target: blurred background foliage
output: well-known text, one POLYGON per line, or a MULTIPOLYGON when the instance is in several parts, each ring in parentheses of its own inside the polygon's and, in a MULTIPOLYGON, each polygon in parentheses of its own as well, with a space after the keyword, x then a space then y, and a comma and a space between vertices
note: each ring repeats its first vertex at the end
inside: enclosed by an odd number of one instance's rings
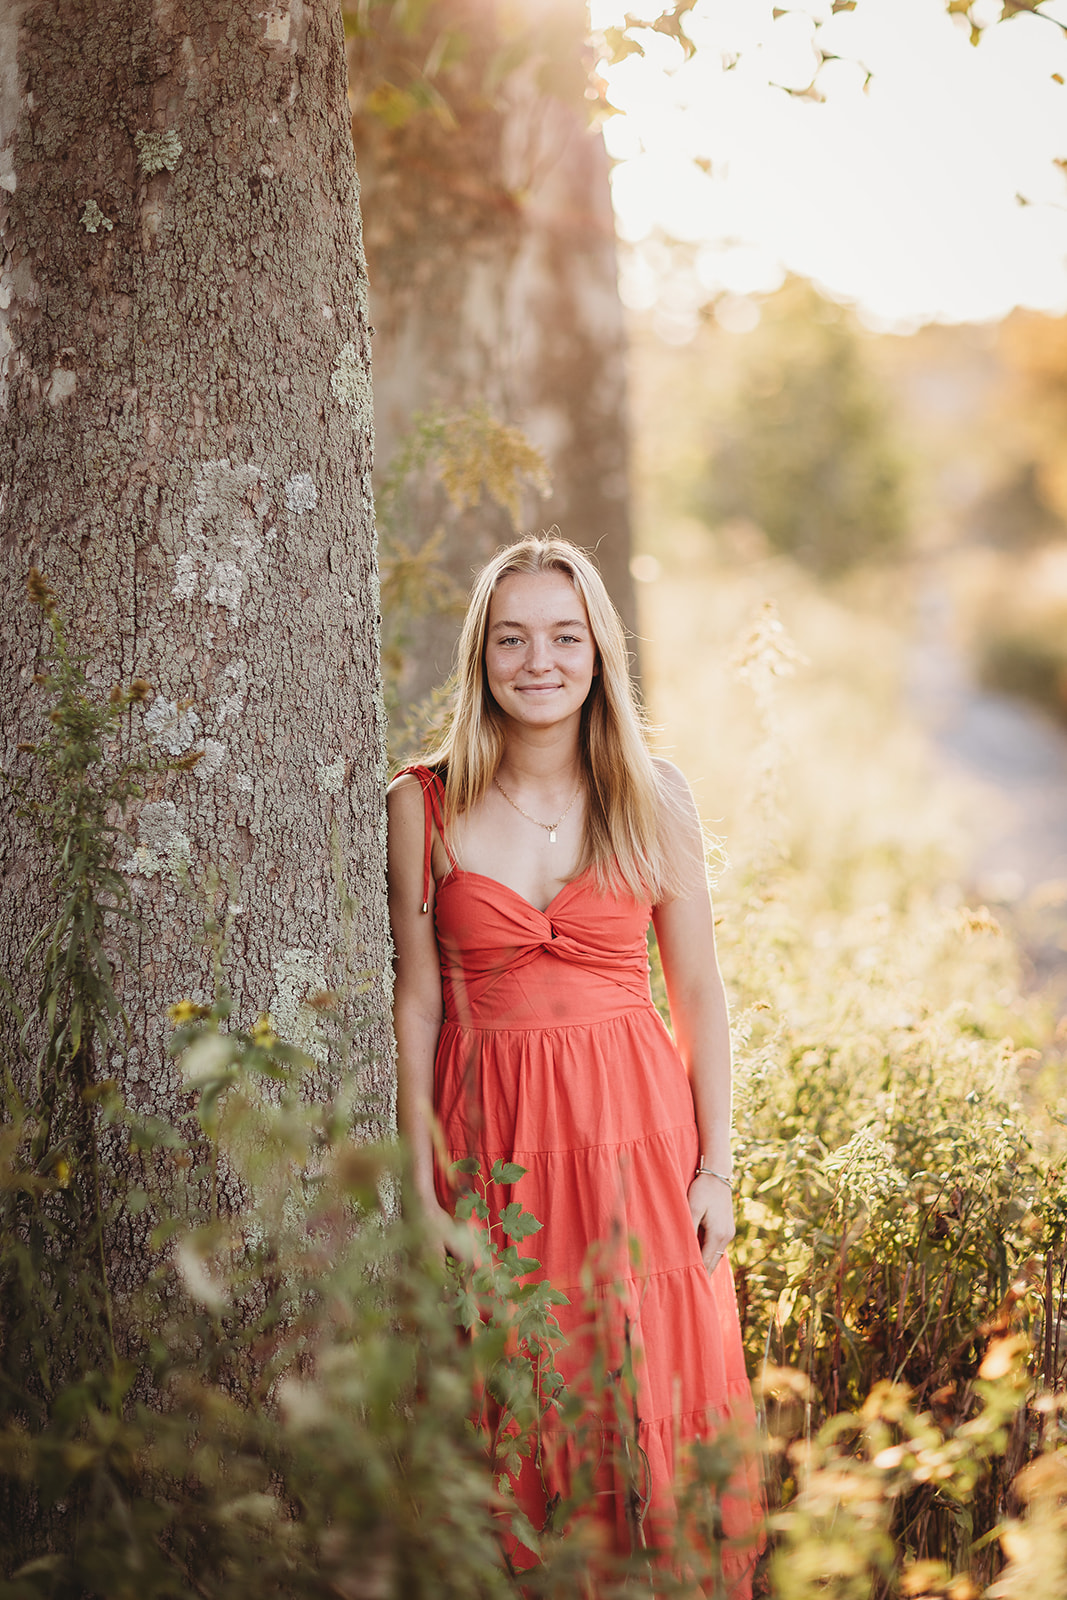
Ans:
POLYGON ((894 441, 894 417, 865 353, 863 336, 846 310, 823 298, 806 282, 795 279, 769 301, 757 327, 746 339, 743 357, 712 418, 706 439, 706 471, 694 497, 693 509, 713 526, 737 521, 755 526, 773 549, 788 554, 816 572, 831 575, 896 550, 906 539, 905 463, 894 441))

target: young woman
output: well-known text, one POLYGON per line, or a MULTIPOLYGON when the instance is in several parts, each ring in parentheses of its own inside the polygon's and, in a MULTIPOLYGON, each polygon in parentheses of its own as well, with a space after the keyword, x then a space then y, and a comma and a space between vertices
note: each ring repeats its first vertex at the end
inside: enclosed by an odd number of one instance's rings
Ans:
MULTIPOLYGON (((680 1446, 752 1414, 726 1248, 733 1235, 728 1019, 717 962, 701 832, 688 787, 676 768, 649 755, 631 688, 622 625, 589 558, 561 538, 525 539, 495 556, 475 584, 459 647, 458 683, 449 732, 424 764, 399 775, 389 790, 389 893, 396 952, 395 1027, 398 1049, 398 1119, 410 1148, 414 1186, 429 1221, 446 1234, 457 1181, 435 1155, 434 1123, 450 1162, 474 1154, 485 1174, 501 1158, 528 1169, 514 1195, 544 1226, 528 1244, 550 1282, 570 1298, 558 1316, 569 1341, 557 1361, 568 1382, 588 1387, 590 1369, 616 1381, 630 1353, 636 1395, 594 1397, 606 1441, 598 1504, 619 1548, 669 1535, 680 1446), (674 1040, 650 1000, 646 936, 651 917, 663 962, 674 1040), (627 1418, 636 1418, 637 1449, 622 1447, 627 1418), (615 1456, 630 1463, 611 1476, 615 1456)), ((515 1488, 535 1527, 544 1522, 546 1497, 566 1482, 572 1440, 556 1440, 524 1468, 515 1488)), ((754 1528, 758 1497, 751 1473, 726 1499, 726 1532, 742 1538, 754 1528)), ((734 1594, 746 1593, 751 1552, 733 1559, 734 1594)))

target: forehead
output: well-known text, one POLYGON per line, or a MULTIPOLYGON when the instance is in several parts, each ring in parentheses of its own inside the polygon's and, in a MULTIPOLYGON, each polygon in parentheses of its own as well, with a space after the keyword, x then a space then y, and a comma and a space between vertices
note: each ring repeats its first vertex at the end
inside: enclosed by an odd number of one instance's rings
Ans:
POLYGON ((488 621, 489 628, 500 620, 555 623, 561 621, 582 621, 589 625, 584 601, 567 575, 558 570, 529 574, 515 573, 507 575, 497 585, 491 596, 488 621))

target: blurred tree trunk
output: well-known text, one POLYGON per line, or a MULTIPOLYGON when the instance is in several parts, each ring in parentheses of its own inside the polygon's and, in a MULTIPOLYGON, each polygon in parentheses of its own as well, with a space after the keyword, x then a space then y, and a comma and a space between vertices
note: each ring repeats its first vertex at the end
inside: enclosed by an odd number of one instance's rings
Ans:
MULTIPOLYGON (((123 846, 140 920, 118 982, 133 1025, 130 1047, 110 1066, 139 1110, 173 1111, 180 1088, 162 1050, 168 1002, 211 998, 211 960, 200 935, 207 913, 233 918, 226 968, 242 1023, 270 1009, 282 1034, 306 1042, 313 1019, 305 998, 343 980, 345 966, 373 974, 362 1003, 373 1016, 368 1087, 387 1126, 386 930, 380 828, 384 758, 377 661, 378 607, 370 480, 372 437, 365 282, 338 0, 290 0, 264 9, 253 0, 95 0, 70 11, 33 0, 0 0, 0 192, 7 250, 0 303, 4 435, 0 465, 4 603, 0 713, 5 768, 17 766, 16 742, 39 736, 43 701, 31 682, 43 637, 40 615, 24 603, 27 568, 37 565, 51 580, 101 688, 140 674, 156 688, 146 719, 158 752, 203 751, 199 765, 152 788, 131 818, 136 849, 123 846), (343 916, 336 865, 359 902, 353 923, 343 916), (215 865, 222 885, 204 904, 205 870, 215 865)), ((49 900, 38 851, 15 824, 3 837, 0 968, 15 975, 49 900)))
MULTIPOLYGON (((554 490, 546 501, 529 495, 521 510, 523 530, 558 525, 563 535, 594 551, 623 620, 633 629, 624 336, 606 152, 588 117, 584 3, 562 0, 529 22, 492 0, 433 0, 416 35, 404 31, 399 10, 381 23, 381 7, 371 12, 371 29, 351 12, 350 80, 371 286, 378 465, 385 472, 416 413, 486 404, 499 419, 519 427, 546 456, 554 490), (440 62, 431 74, 413 63, 440 62)), ((443 565, 464 593, 473 571, 513 530, 506 512, 488 502, 458 513, 440 496, 428 510, 423 536, 444 527, 443 565)), ((403 685, 410 699, 423 695, 451 670, 456 618, 438 615, 420 621, 403 685)))

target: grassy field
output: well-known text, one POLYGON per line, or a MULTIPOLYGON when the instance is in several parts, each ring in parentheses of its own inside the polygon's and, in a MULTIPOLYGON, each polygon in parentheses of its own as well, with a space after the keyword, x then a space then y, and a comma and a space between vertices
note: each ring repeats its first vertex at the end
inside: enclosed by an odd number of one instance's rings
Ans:
POLYGON ((808 1589, 776 1576, 780 1594, 896 1592, 871 1543, 860 1538, 848 1497, 814 1493, 803 1473, 870 1469, 864 1504, 881 1506, 888 1563, 933 1562, 943 1581, 989 1584, 1000 1562, 994 1528, 1017 1501, 1008 1485, 1026 1460, 1058 1443, 1058 1429, 1045 1427, 1039 1391, 1063 1389, 1061 1330, 1065 1273, 1063 1025, 1043 995, 1023 992, 1016 948, 986 907, 969 905, 959 884, 968 849, 964 797, 936 780, 922 739, 901 708, 909 622, 908 592, 901 575, 859 575, 827 591, 784 559, 717 565, 699 525, 678 521, 657 543, 658 577, 641 585, 646 692, 660 747, 691 775, 706 824, 723 837, 728 863, 717 884, 718 939, 735 1024, 737 1170, 743 1174, 734 1265, 751 1372, 786 1369, 789 1404, 767 1403, 768 1428, 785 1430, 772 1455, 771 1499, 785 1517, 786 1545, 801 1523, 827 1552, 808 1589), (981 1367, 993 1339, 1017 1334, 1027 1354, 1028 1400, 971 1486, 880 1478, 859 1436, 835 1433, 834 1413, 860 1413, 885 1383, 944 1440, 966 1438, 983 1414, 981 1367), (820 1588, 839 1559, 848 1564, 861 1544, 867 1553, 850 1580, 820 1588), (806 1524, 796 1510, 813 1493, 826 1519, 806 1524), (820 1457, 820 1425, 839 1442, 820 1457))

